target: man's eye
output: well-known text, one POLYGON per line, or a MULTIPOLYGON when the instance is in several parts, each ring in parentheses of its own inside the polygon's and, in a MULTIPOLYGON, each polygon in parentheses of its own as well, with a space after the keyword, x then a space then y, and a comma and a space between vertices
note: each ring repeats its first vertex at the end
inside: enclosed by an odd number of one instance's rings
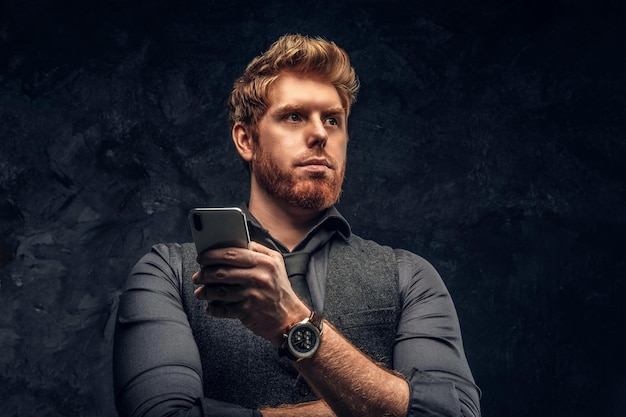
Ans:
POLYGON ((296 122, 300 120, 300 116, 297 114, 290 114, 287 116, 287 120, 292 122, 296 122))
POLYGON ((330 117, 326 119, 326 122, 330 125, 334 126, 338 125, 338 121, 337 119, 333 117, 330 117))

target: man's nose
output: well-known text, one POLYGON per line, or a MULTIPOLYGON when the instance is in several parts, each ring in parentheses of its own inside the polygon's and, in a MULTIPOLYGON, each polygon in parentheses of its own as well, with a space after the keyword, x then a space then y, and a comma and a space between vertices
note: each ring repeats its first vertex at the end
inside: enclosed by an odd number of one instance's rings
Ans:
POLYGON ((320 146, 320 147, 324 148, 328 139, 328 132, 322 120, 315 120, 310 123, 307 140, 307 145, 310 147, 320 146))

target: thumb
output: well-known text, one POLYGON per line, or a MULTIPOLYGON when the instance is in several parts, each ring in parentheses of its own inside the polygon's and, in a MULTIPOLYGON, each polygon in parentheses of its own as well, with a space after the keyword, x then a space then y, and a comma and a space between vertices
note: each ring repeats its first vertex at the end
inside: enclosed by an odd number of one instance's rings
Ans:
POLYGON ((270 256, 280 256, 282 259, 282 255, 278 252, 259 243, 252 240, 249 244, 249 249, 255 252, 256 252, 270 256))

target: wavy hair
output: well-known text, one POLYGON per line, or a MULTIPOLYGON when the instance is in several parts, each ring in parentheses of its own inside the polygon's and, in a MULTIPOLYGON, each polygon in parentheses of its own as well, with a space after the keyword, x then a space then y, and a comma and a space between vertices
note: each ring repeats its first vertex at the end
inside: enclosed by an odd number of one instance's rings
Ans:
POLYGON ((235 81, 228 103, 229 122, 231 129, 236 122, 242 122, 250 126, 255 133, 258 121, 265 115, 269 105, 268 98, 271 87, 282 72, 291 72, 319 77, 322 81, 331 83, 336 89, 348 116, 351 106, 355 102, 360 85, 357 77, 346 52, 334 43, 319 37, 313 38, 297 34, 289 34, 281 37, 265 52, 255 58, 249 63, 242 76, 235 81))

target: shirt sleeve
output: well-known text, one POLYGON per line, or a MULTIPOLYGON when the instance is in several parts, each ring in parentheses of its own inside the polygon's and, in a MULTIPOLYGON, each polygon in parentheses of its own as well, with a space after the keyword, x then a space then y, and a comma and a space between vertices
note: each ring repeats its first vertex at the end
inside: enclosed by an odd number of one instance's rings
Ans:
POLYGON ((203 397, 202 372, 200 357, 182 302, 180 287, 180 279, 182 272, 182 253, 180 245, 157 245, 135 265, 126 282, 121 295, 117 317, 113 354, 113 368, 116 405, 120 417, 133 416, 174 416, 213 417, 221 416, 238 417, 260 416, 257 411, 203 397))
POLYGON ((404 250, 395 250, 399 268, 400 291, 403 302, 403 309, 397 331, 394 352, 394 368, 407 377, 411 392, 408 416, 449 416, 480 417, 480 389, 476 386, 464 353, 459 322, 451 297, 441 278, 432 265, 419 256, 404 250))

